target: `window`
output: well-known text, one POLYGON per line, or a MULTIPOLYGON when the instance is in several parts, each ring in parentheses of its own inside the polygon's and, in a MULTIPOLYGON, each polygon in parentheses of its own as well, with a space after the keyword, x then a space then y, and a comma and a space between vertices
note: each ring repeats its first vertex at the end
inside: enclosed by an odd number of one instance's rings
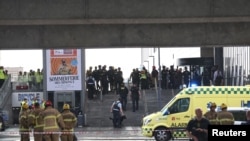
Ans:
POLYGON ((172 103, 174 104, 170 106, 169 109, 170 114, 183 112, 187 111, 189 107, 190 99, 188 98, 181 98, 183 99, 179 99, 174 103, 172 103))

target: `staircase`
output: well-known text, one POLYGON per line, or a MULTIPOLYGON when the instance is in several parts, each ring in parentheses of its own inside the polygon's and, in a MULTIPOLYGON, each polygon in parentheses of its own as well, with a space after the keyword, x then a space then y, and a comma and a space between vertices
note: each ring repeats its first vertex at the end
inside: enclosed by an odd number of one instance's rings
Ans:
MULTIPOLYGON (((126 126, 141 126, 143 116, 160 110, 173 96, 172 91, 168 90, 162 90, 160 100, 161 98, 161 106, 159 106, 157 91, 154 89, 150 89, 145 91, 146 100, 145 101, 144 96, 142 96, 139 102, 139 110, 135 112, 132 112, 132 102, 128 95, 127 111, 124 111, 125 114, 127 118, 123 121, 123 125, 126 126)), ((112 121, 108 118, 113 116, 111 112, 110 114, 110 108, 112 104, 117 98, 118 96, 113 92, 109 92, 109 94, 103 95, 103 97, 101 101, 99 97, 93 100, 86 100, 86 108, 85 112, 86 116, 86 120, 85 122, 86 126, 95 127, 109 127, 113 126, 112 121)))
POLYGON ((5 121, 5 125, 8 127, 12 122, 12 118, 9 117, 12 117, 12 97, 11 99, 12 92, 11 79, 11 75, 9 75, 0 89, 0 107, 1 111, 3 114, 3 116, 5 121))

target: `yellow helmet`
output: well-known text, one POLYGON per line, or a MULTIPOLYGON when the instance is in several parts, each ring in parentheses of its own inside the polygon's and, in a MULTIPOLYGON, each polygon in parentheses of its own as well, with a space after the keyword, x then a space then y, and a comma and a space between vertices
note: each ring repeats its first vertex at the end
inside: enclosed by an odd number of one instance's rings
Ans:
POLYGON ((221 104, 221 109, 227 108, 227 105, 224 103, 221 104))
POLYGON ((29 107, 28 102, 27 104, 26 102, 22 104, 22 109, 28 109, 29 107))
POLYGON ((213 107, 217 108, 215 107, 217 107, 216 103, 212 102, 214 103, 211 103, 210 108, 213 107))
POLYGON ((63 110, 69 110, 70 108, 69 104, 64 104, 63 106, 63 110))

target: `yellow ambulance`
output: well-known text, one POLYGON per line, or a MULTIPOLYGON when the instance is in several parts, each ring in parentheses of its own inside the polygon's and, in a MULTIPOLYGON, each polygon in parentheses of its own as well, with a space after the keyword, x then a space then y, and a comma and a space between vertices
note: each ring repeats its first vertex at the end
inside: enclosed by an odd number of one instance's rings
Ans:
POLYGON ((156 112, 144 117, 142 122, 142 135, 149 137, 154 137, 158 141, 167 141, 173 138, 186 138, 185 129, 189 120, 195 116, 195 108, 199 107, 202 108, 204 114, 208 110, 211 103, 214 102, 218 105, 220 105, 223 103, 227 104, 228 107, 250 107, 250 86, 248 85, 246 86, 202 86, 186 88, 181 91, 163 107, 160 111, 156 112))

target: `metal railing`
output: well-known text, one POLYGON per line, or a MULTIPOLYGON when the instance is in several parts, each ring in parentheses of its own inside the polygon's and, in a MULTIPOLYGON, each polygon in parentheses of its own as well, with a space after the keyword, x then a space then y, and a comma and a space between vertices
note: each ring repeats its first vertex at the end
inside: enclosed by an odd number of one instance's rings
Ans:
POLYGON ((5 104, 6 98, 6 97, 10 95, 11 93, 11 76, 9 75, 5 81, 0 89, 0 107, 2 110, 5 104))

